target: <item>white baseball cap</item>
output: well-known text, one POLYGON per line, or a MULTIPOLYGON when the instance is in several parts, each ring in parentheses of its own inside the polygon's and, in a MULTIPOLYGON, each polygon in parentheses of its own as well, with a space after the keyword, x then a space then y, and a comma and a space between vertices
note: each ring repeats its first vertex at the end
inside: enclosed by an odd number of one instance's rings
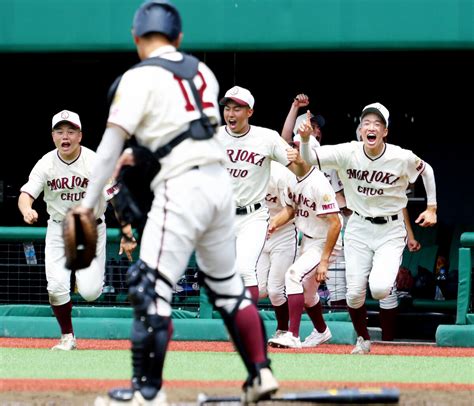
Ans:
POLYGON ((67 110, 62 110, 62 111, 54 115, 52 119, 52 126, 53 130, 60 122, 68 122, 72 124, 76 127, 80 129, 81 129, 81 122, 78 114, 74 112, 67 110))
POLYGON ((361 122, 363 118, 366 114, 373 113, 374 113, 378 115, 383 119, 386 126, 387 128, 389 124, 389 112, 387 108, 380 103, 376 102, 368 105, 363 108, 362 113, 360 118, 361 122))
POLYGON ((232 100, 240 105, 247 106, 252 109, 255 101, 253 96, 250 91, 244 88, 238 86, 234 86, 225 93, 224 97, 220 100, 219 104, 224 105, 229 101, 227 100, 232 100))

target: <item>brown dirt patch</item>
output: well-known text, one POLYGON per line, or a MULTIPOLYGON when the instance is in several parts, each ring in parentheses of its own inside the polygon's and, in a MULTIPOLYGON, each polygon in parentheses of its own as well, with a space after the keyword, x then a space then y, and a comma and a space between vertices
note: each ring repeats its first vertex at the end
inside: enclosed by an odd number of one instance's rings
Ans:
MULTIPOLYGON (((5 379, 0 381, 0 406, 78 406, 93 405, 96 396, 105 396, 108 389, 115 387, 126 387, 130 382, 125 380, 39 380, 5 379)), ((399 405, 408 406, 420 405, 433 406, 470 406, 474 404, 474 385, 448 384, 395 384, 391 383, 317 382, 286 381, 281 383, 280 393, 299 391, 332 389, 339 388, 363 388, 384 387, 401 389, 399 405)), ((197 395, 202 392, 211 395, 239 395, 242 381, 166 381, 164 385, 170 403, 182 406, 196 404, 197 395)), ((378 355, 443 356, 470 357, 474 356, 474 348, 439 347, 426 345, 390 345, 373 343, 372 354, 378 355)), ((170 351, 233 351, 232 343, 226 342, 177 342, 170 342, 170 351)), ((0 347, 29 348, 51 348, 58 339, 0 338, 0 347)), ((107 349, 127 350, 131 347, 129 340, 100 340, 78 339, 79 349, 109 350, 107 349)), ((348 354, 353 346, 328 344, 317 348, 297 350, 270 349, 270 352, 297 352, 348 354)), ((270 405, 270 402, 262 402, 261 406, 270 405)), ((277 405, 285 405, 282 401, 277 405)), ((297 402, 290 405, 296 406, 297 402)))
MULTIPOLYGON (((474 348, 446 347, 441 347, 430 345, 381 344, 374 342, 371 349, 371 354, 378 355, 424 356, 461 357, 474 357, 474 348)), ((172 341, 169 347, 171 351, 200 351, 231 352, 235 350, 230 342, 216 341, 172 341)), ((130 340, 105 340, 83 339, 79 338, 77 342, 79 349, 88 350, 126 350, 130 349, 130 340)), ((57 344, 57 339, 19 338, 0 338, 0 347, 13 348, 49 348, 57 344)), ((314 348, 305 348, 296 350, 292 349, 279 349, 269 348, 269 352, 277 352, 290 353, 294 352, 303 353, 348 354, 354 346, 348 345, 324 344, 314 348)))

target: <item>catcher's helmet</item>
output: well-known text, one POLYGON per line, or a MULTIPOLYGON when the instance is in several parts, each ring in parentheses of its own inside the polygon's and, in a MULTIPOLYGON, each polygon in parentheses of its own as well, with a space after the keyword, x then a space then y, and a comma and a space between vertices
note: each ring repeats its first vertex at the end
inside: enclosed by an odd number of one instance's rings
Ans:
POLYGON ((135 35, 140 36, 153 32, 160 33, 166 36, 171 41, 176 40, 181 32, 181 20, 179 12, 173 4, 166 0, 151 0, 142 4, 135 14, 133 22, 133 28, 135 35))

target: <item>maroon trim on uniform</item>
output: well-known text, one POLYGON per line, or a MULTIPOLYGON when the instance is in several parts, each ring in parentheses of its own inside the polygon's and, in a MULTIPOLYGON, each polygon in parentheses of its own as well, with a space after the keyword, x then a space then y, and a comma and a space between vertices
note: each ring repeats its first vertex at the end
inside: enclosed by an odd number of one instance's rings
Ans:
POLYGON ((423 165, 423 167, 421 171, 419 171, 419 175, 422 175, 423 171, 424 172, 426 168, 426 162, 423 160, 421 160, 423 165))
POLYGON ((157 264, 156 264, 158 271, 159 269, 159 263, 161 255, 163 251, 164 240, 165 228, 167 213, 166 204, 169 199, 168 200, 167 193, 167 185, 168 181, 166 180, 165 179, 164 185, 165 189, 163 195, 165 200, 163 212, 163 220, 162 231, 161 229, 162 235, 161 240, 158 252, 157 264))
POLYGON ((305 180, 314 172, 315 168, 314 165, 309 172, 307 174, 302 177, 301 178, 297 177, 297 183, 299 183, 305 180))
POLYGON ((321 166, 321 164, 319 158, 319 157, 316 151, 315 151, 317 162, 319 168, 322 172, 321 166))
MULTIPOLYGON (((310 270, 306 272, 301 276, 300 283, 304 282, 303 281, 304 277, 314 270, 319 266, 320 262, 318 262, 315 266, 309 269, 310 270)), ((307 238, 312 238, 304 234, 302 235, 307 238)))
POLYGON ((73 305, 70 299, 68 302, 62 305, 54 306, 56 305, 51 305, 51 307, 60 327, 61 334, 74 334, 72 323, 72 309, 73 305))
POLYGON ((363 151, 365 155, 369 160, 374 161, 378 160, 379 159, 384 155, 386 151, 387 145, 388 144, 384 143, 384 148, 382 152, 378 157, 374 158, 370 157, 366 152, 364 147, 363 146, 363 151))
POLYGON ((319 216, 323 216, 329 214, 339 214, 340 212, 340 210, 332 212, 327 212, 315 215, 318 217, 319 216))
POLYGON ((60 161, 69 166, 70 165, 74 163, 80 158, 82 151, 82 146, 80 146, 80 150, 78 156, 73 161, 69 162, 64 161, 61 157, 59 153, 59 148, 57 151, 57 156, 60 161))
POLYGON ((236 134, 229 131, 231 130, 228 130, 227 125, 224 127, 227 134, 234 138, 240 138, 245 136, 249 133, 251 129, 251 125, 249 123, 249 127, 247 132, 243 134, 236 134))

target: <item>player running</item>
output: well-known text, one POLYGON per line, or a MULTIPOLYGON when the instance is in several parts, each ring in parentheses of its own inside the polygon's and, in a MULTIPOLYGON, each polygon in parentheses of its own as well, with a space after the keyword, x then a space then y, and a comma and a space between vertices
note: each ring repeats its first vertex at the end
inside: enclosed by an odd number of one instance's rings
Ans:
POLYGON ((388 133, 389 113, 386 107, 379 103, 372 103, 362 109, 360 134, 364 143, 354 142, 311 148, 308 143, 312 127, 305 122, 301 131, 302 141, 300 148, 303 159, 309 163, 323 168, 327 167, 337 169, 344 187, 348 207, 354 213, 350 218, 344 235, 346 263, 347 299, 348 309, 358 337, 352 354, 366 354, 370 352, 371 343, 367 327, 367 311, 365 305, 367 282, 374 299, 381 300, 389 296, 393 288, 405 246, 407 235, 402 212, 407 203, 406 189, 410 183, 414 183, 421 173, 427 196, 427 207, 414 222, 423 227, 433 226, 437 220, 436 190, 434 172, 430 165, 416 156, 413 152, 385 142, 388 133))

